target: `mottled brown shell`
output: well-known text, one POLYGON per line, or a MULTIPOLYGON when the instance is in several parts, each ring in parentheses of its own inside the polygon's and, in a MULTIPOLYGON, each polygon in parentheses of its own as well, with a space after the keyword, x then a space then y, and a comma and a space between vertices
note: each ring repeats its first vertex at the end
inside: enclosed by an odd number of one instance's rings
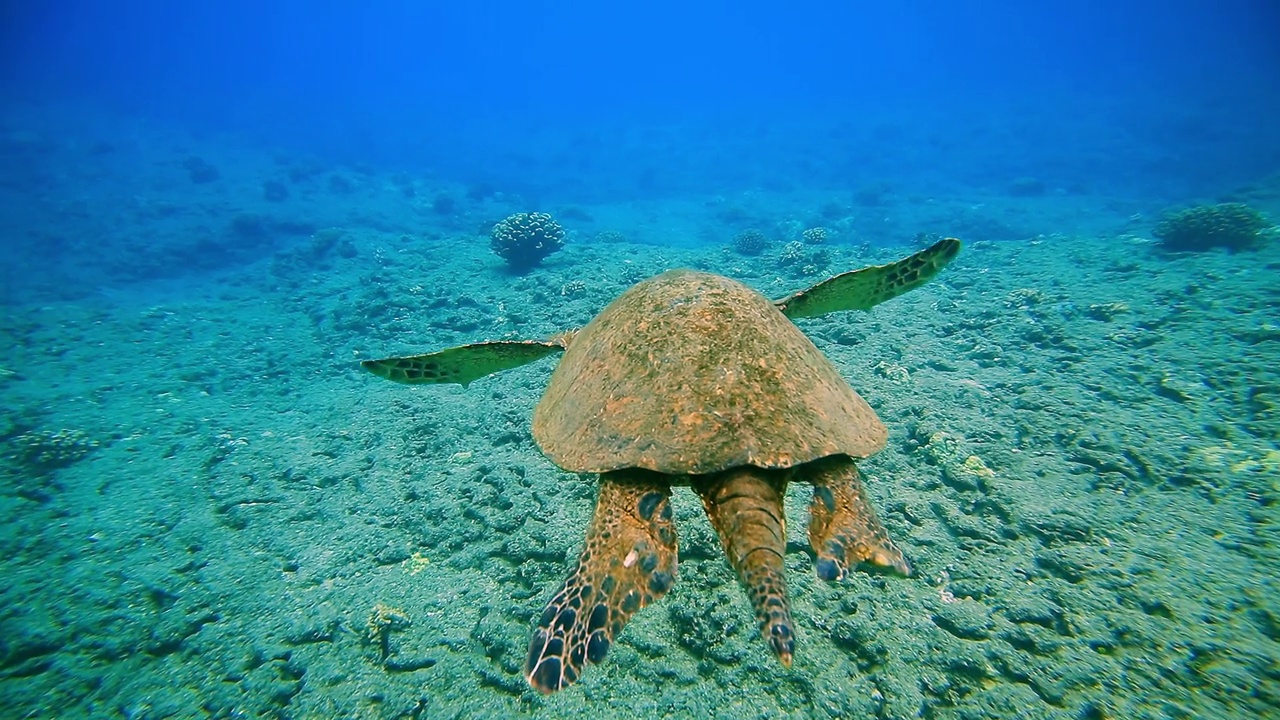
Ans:
POLYGON ((882 422, 811 341, 766 298, 737 281, 715 275, 682 270, 668 272, 631 287, 574 336, 533 415, 532 433, 546 455, 565 470, 598 473, 632 466, 672 474, 702 474, 747 464, 779 469, 840 453, 863 458, 883 448, 888 434, 882 422))

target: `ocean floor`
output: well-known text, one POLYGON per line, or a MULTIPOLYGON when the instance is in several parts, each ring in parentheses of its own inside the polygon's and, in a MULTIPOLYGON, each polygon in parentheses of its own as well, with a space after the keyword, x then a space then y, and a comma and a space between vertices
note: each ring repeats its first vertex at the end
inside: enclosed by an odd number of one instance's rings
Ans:
POLYGON ((859 571, 835 586, 816 579, 805 533, 808 489, 791 488, 788 565, 798 641, 794 667, 781 669, 759 638, 751 610, 692 492, 675 492, 682 555, 675 589, 632 619, 607 658, 568 690, 543 698, 520 675, 532 626, 579 553, 595 492, 593 480, 560 471, 541 456, 529 433, 529 416, 555 364, 552 359, 461 386, 397 386, 360 370, 357 360, 426 351, 484 339, 539 337, 582 324, 632 282, 679 265, 727 273, 776 298, 837 272, 904 257, 912 247, 790 246, 748 259, 721 247, 697 249, 626 243, 573 243, 527 276, 508 276, 483 241, 350 230, 335 244, 299 245, 197 290, 115 291, 69 303, 8 306, 0 317, 0 593, 0 715, 7 717, 257 717, 468 718, 477 717, 926 718, 1253 718, 1280 713, 1280 242, 1255 252, 1169 255, 1136 234, 972 243, 933 283, 872 310, 799 322, 891 428, 888 448, 861 463, 874 504, 918 572, 909 579, 859 571))

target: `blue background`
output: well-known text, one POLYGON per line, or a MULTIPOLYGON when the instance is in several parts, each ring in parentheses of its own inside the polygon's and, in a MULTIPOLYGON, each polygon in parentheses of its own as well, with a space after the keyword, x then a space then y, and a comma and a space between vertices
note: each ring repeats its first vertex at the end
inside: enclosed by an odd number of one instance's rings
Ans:
MULTIPOLYGON (((543 193, 616 195, 773 181, 850 182, 869 164, 880 174, 931 170, 972 180, 992 163, 1056 168, 1066 181, 1143 183, 1144 140, 1188 141, 1173 167, 1191 187, 1242 179, 1275 167, 1280 10, 1268 2, 1077 2, 1064 4, 984 2, 837 3, 584 3, 105 2, 83 1, 5 5, 5 94, 20 99, 64 99, 171 120, 194 129, 237 132, 277 146, 291 146, 345 161, 439 169, 449 173, 534 186, 543 193), (708 152, 708 145, 731 146, 729 153, 708 152), (909 151, 926 141, 929 153, 909 151)), ((1165 188, 1163 177, 1146 177, 1151 188, 1165 188)))

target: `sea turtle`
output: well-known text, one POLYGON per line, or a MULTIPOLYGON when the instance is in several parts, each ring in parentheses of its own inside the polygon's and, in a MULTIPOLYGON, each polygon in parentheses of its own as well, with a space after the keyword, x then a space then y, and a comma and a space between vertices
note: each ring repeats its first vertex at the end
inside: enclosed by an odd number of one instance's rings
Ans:
POLYGON ((909 563, 888 536, 863 491, 854 461, 883 449, 888 433, 876 414, 791 320, 845 310, 867 309, 927 282, 958 254, 959 240, 946 239, 898 262, 840 274, 803 291, 773 302, 741 283, 722 276, 685 270, 668 271, 630 287, 580 330, 565 332, 546 341, 501 341, 472 344, 423 355, 364 361, 364 369, 401 383, 469 383, 481 377, 561 351, 565 352, 533 414, 532 435, 547 457, 567 472, 599 474, 599 496, 577 567, 541 614, 529 650, 524 674, 533 688, 548 694, 577 681, 587 664, 599 663, 630 617, 671 589, 677 569, 677 539, 669 501, 672 485, 689 485, 697 493, 753 605, 765 640, 781 663, 789 668, 796 643, 783 568, 786 539, 783 497, 789 481, 813 485, 809 537, 819 578, 836 582, 861 561, 910 575, 909 563))

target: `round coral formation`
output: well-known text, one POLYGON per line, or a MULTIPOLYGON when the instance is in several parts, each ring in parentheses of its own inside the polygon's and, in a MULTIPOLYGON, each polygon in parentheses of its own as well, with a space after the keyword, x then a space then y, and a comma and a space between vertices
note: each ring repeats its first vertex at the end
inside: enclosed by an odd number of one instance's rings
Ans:
POLYGON ((99 442, 91 438, 82 431, 74 429, 62 429, 57 431, 47 430, 33 431, 16 436, 9 441, 10 447, 8 455, 29 470, 43 472, 66 467, 83 458, 99 447, 99 442))
POLYGON ((810 244, 822 244, 828 239, 828 231, 823 227, 813 227, 803 231, 802 236, 805 243, 810 244))
POLYGON ((1156 225, 1153 234, 1166 249, 1178 251, 1202 251, 1221 246, 1231 251, 1248 249, 1258 244, 1261 238, 1260 233, 1271 225, 1259 212, 1242 203, 1223 203, 1214 205, 1202 205, 1178 211, 1167 216, 1156 225))
POLYGON ((734 239, 732 245, 733 249, 739 254, 747 256, 758 256, 765 250, 768 244, 767 238, 761 231, 753 229, 749 229, 738 234, 734 239))
POLYGON ((496 224, 491 231, 491 248, 514 270, 526 270, 538 265, 543 259, 562 246, 565 232, 562 226, 554 220, 550 214, 534 212, 513 214, 496 224))

